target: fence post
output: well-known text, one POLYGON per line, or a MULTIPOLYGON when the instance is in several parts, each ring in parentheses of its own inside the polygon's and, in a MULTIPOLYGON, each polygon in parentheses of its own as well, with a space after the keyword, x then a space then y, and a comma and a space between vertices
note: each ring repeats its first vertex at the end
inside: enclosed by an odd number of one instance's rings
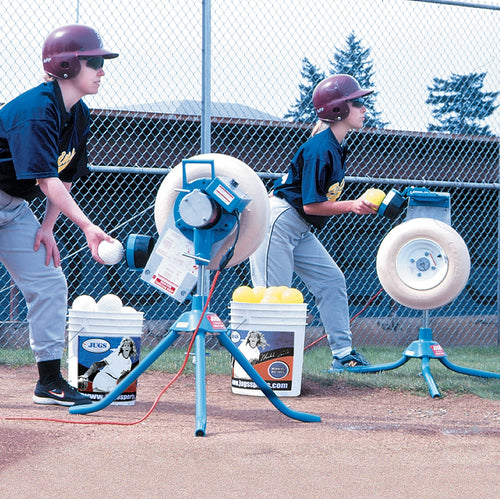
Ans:
POLYGON ((201 123, 201 154, 211 153, 211 143, 210 139, 211 133, 211 0, 203 0, 202 25, 202 88, 201 123))

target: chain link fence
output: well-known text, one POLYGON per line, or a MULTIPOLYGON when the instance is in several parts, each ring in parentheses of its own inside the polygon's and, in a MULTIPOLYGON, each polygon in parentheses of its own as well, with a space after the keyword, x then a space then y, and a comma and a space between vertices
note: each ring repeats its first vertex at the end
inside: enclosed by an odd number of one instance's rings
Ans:
MULTIPOLYGON (((469 247, 472 266, 470 280, 463 292, 450 304, 429 312, 435 339, 445 345, 498 345, 498 184, 500 113, 494 112, 480 124, 489 126, 491 135, 479 136, 427 132, 435 117, 426 101, 434 78, 448 79, 452 75, 484 74, 484 92, 499 91, 499 3, 392 0, 367 0, 361 3, 339 0, 265 2, 261 0, 234 2, 229 0, 140 2, 125 0, 12 1, 0 7, 0 102, 5 102, 42 81, 41 47, 47 34, 58 26, 77 22, 92 26, 102 35, 106 47, 120 53, 120 58, 105 63, 105 75, 99 94, 85 99, 93 114, 92 138, 88 148, 93 175, 74 186, 74 195, 86 213, 112 235, 124 242, 130 233, 157 236, 153 216, 156 193, 168 170, 191 156, 208 151, 235 156, 257 171, 270 190, 274 178, 283 173, 297 148, 309 137, 310 127, 299 119, 283 119, 299 99, 304 58, 327 75, 352 34, 359 41, 372 68, 376 110, 385 126, 349 134, 346 199, 358 197, 368 187, 403 189, 410 185, 451 194, 452 224, 469 247)), ((378 245, 395 224, 384 217, 335 216, 319 236, 346 274, 355 344, 405 345, 416 338, 422 321, 421 312, 403 307, 381 292, 375 268, 378 245)), ((181 304, 143 282, 138 271, 130 270, 124 262, 108 268, 93 262, 81 232, 61 217, 56 228, 69 286, 69 304, 82 293, 98 298, 107 293, 119 295, 124 304, 145 312, 144 346, 155 344, 190 303, 181 304)), ((0 270, 0 347, 5 348, 27 347, 26 305, 2 266, 0 270)), ((210 308, 228 322, 230 294, 238 286, 250 283, 248 261, 223 271, 210 308)), ((303 291, 310 310, 306 344, 322 337, 323 332, 313 298, 298 280, 293 284, 303 291)), ((32 205, 41 216, 44 207, 41 201, 32 205)))

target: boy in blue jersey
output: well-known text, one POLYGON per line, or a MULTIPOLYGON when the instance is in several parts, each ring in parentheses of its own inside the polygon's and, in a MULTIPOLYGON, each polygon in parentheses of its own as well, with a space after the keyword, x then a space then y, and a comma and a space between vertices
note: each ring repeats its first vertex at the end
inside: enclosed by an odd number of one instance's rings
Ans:
POLYGON ((88 173, 86 148, 90 125, 90 112, 81 98, 98 92, 101 79, 104 75, 103 61, 119 55, 103 48, 102 40, 96 30, 82 25, 68 25, 54 30, 45 40, 42 52, 44 70, 47 75, 46 82, 18 96, 0 109, 0 261, 4 264, 27 302, 30 342, 37 364, 39 377, 33 397, 34 403, 63 405, 67 406, 91 403, 89 398, 81 394, 63 379, 60 369, 64 346, 67 308, 67 284, 60 265, 60 255, 53 233, 54 224, 61 212, 83 231, 94 259, 103 264, 96 250, 102 240, 113 241, 112 237, 90 221, 76 203, 70 193, 72 183, 88 173), (41 223, 36 219, 27 202, 40 195, 46 196, 46 210, 41 223))
POLYGON ((352 335, 350 329, 348 301, 344 275, 313 232, 313 228, 322 229, 332 216, 351 212, 361 215, 376 214, 377 207, 361 197, 353 200, 339 200, 344 186, 344 173, 345 151, 343 142, 348 130, 362 128, 366 110, 361 99, 374 91, 360 88, 359 83, 349 75, 333 75, 318 84, 313 93, 313 103, 319 118, 319 133, 315 133, 296 153, 285 176, 276 181, 271 197, 271 219, 267 234, 259 248, 250 258, 253 286, 291 286, 294 271, 302 279, 315 298, 316 305, 326 332, 333 357, 331 372, 342 372, 347 366, 368 365, 368 359, 352 348, 352 335))

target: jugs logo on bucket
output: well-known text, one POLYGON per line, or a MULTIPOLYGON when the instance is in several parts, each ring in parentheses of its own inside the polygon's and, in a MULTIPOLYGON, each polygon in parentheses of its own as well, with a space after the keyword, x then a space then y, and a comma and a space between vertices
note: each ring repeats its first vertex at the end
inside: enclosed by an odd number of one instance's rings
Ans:
POLYGON ((241 341, 241 336, 239 332, 237 331, 231 331, 230 337, 232 342, 235 343, 239 343, 237 342, 241 341))
POLYGON ((94 339, 89 339, 85 340, 82 344, 82 348, 87 351, 91 353, 104 353, 110 349, 110 344, 107 340, 96 338, 92 338, 94 339))

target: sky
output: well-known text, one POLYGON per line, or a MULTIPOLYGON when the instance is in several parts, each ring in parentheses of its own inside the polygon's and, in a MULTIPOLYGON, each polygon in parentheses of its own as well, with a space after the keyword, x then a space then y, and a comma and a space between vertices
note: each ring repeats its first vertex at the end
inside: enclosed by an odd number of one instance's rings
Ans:
MULTIPOLYGON (((453 73, 487 72, 483 91, 500 91, 500 46, 498 38, 500 11, 433 4, 409 0, 317 0, 310 5, 302 0, 247 0, 211 0, 211 97, 214 102, 238 102, 281 118, 299 97, 298 87, 303 56, 328 73, 336 47, 344 48, 346 36, 353 30, 364 47, 369 48, 374 70, 374 82, 377 93, 377 109, 390 129, 423 130, 432 119, 429 107, 425 103, 433 77, 447 78, 453 73)), ((91 107, 122 108, 135 104, 187 99, 200 101, 202 80, 202 0, 161 0, 153 1, 113 0, 12 0, 0 6, 0 77, 0 101, 4 102, 39 82, 41 73, 41 45, 46 35, 57 26, 77 21, 95 27, 101 34, 107 47, 120 53, 120 58, 106 63, 106 75, 99 94, 88 98, 87 102, 91 107)), ((494 133, 500 134, 500 110, 484 123, 489 125, 494 133)), ((469 3, 484 4, 500 7, 500 0, 483 1, 471 0, 469 3)))

